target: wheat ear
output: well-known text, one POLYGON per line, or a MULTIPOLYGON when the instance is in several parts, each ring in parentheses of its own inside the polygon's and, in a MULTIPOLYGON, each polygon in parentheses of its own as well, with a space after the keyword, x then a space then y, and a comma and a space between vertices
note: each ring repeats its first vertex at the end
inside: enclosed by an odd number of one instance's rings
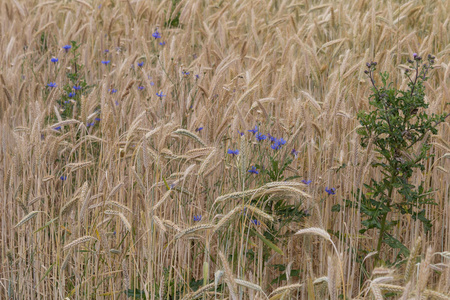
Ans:
POLYGON ((199 137, 193 133, 187 130, 183 129, 180 128, 173 132, 174 134, 181 135, 189 137, 193 139, 199 143, 204 147, 206 147, 206 143, 199 137))
POLYGON ((419 235, 416 240, 413 248, 408 259, 405 271, 404 281, 408 283, 411 278, 411 276, 413 272, 413 268, 415 260, 415 259, 417 256, 421 247, 421 238, 419 235))
POLYGON ((328 264, 328 268, 327 272, 328 278, 328 282, 327 282, 330 298, 330 300, 337 300, 337 296, 336 277, 336 271, 334 267, 334 263, 332 261, 331 255, 327 257, 328 264))
POLYGON ((336 246, 332 240, 329 234, 324 230, 320 228, 316 227, 312 227, 310 228, 302 229, 295 233, 295 235, 306 234, 313 234, 318 235, 329 241, 332 245, 338 257, 342 282, 344 299, 345 299, 346 295, 345 285, 345 281, 341 259, 339 257, 340 253, 338 251, 336 246))
POLYGON ((127 219, 121 212, 111 210, 107 210, 103 213, 110 215, 114 215, 119 216, 119 217, 126 228, 127 230, 131 232, 132 228, 130 223, 129 223, 127 219))
POLYGON ((73 241, 65 246, 64 246, 63 250, 67 250, 73 247, 82 243, 84 243, 88 241, 93 240, 97 241, 97 239, 91 236, 83 236, 73 241))
POLYGON ((290 284, 292 285, 283 286, 276 289, 270 294, 270 296, 274 296, 285 292, 288 291, 289 291, 302 288, 303 286, 303 284, 290 284))
POLYGON ((184 236, 200 230, 203 230, 213 228, 216 226, 212 224, 201 224, 199 225, 193 226, 188 228, 181 231, 176 235, 175 234, 175 239, 178 239, 184 236))
POLYGON ((431 247, 428 247, 426 254, 425 259, 420 265, 419 275, 418 280, 418 293, 420 296, 425 289, 429 278, 430 272, 430 265, 432 256, 433 256, 431 247))
POLYGON ((225 282, 226 282, 230 292, 230 295, 233 300, 237 300, 237 286, 235 280, 228 263, 224 255, 220 250, 218 254, 224 268, 225 274, 225 282))
POLYGON ((214 288, 214 283, 211 283, 207 285, 200 288, 194 292, 192 292, 186 295, 181 299, 183 300, 189 300, 198 298, 201 295, 208 290, 214 288))
POLYGON ((15 228, 17 228, 21 226, 36 216, 40 211, 32 211, 29 213, 18 222, 14 227, 15 228))

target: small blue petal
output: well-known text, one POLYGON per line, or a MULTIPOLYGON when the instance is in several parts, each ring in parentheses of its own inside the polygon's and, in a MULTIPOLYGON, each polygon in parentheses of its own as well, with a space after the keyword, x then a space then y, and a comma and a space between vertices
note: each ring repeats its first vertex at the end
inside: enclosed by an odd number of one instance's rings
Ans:
POLYGON ((258 172, 255 166, 251 166, 253 167, 249 170, 247 171, 254 174, 259 174, 259 170, 258 172))
POLYGON ((161 38, 162 37, 160 33, 159 34, 158 30, 154 30, 156 31, 151 35, 156 39, 161 38))
POLYGON ((253 134, 253 135, 257 133, 258 132, 258 128, 255 124, 255 128, 250 130, 247 131, 254 133, 253 134))

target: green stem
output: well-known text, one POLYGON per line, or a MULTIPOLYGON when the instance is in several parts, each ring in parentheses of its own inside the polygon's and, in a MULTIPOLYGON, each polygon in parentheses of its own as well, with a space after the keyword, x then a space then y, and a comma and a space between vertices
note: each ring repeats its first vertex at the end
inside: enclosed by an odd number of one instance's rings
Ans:
MULTIPOLYGON (((376 252, 377 250, 376 259, 377 264, 380 260, 380 252, 384 234, 386 230, 386 221, 388 213, 387 211, 383 216, 382 220, 381 221, 381 225, 377 247, 376 252)), ((396 174, 393 174, 390 181, 388 193, 388 201, 386 204, 389 209, 390 207, 391 202, 391 198, 393 191, 393 185, 397 176, 396 174)))

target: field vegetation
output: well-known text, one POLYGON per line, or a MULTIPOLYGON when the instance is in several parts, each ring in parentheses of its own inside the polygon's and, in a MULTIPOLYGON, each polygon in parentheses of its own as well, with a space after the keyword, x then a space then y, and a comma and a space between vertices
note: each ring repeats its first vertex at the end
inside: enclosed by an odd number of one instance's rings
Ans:
POLYGON ((69 1, 5 0, 0 2, 0 299, 220 299, 450 299, 450 128, 447 116, 450 110, 450 1, 284 0, 209 1, 205 0, 83 0, 69 1), (406 130, 393 140, 367 117, 372 111, 389 121, 391 107, 404 121, 435 117, 419 135, 406 130), (397 109, 397 102, 375 102, 399 98, 401 90, 422 104, 416 110, 397 109), (428 62, 433 62, 419 88, 411 92, 415 76, 413 65, 428 62), (377 94, 384 78, 379 72, 390 74, 385 87, 377 94), (386 138, 390 144, 383 152, 380 140, 386 138))

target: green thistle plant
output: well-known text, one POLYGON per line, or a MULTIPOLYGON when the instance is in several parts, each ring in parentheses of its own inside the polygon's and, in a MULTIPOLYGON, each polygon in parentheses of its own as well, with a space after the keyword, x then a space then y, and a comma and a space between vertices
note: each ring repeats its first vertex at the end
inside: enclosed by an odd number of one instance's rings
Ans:
POLYGON ((389 80, 389 73, 380 73, 382 85, 377 85, 374 76, 376 69, 377 62, 368 63, 366 72, 372 84, 372 94, 369 102, 375 109, 370 112, 361 111, 357 116, 362 126, 358 131, 361 138, 361 147, 366 148, 370 145, 379 154, 372 166, 380 169, 383 176, 380 180, 371 179, 371 183, 365 185, 368 191, 349 205, 356 207, 360 204, 359 209, 364 217, 362 233, 370 229, 378 230, 379 236, 376 248, 378 262, 382 245, 386 244, 393 248, 399 249, 399 255, 408 255, 408 249, 389 232, 400 220, 396 217, 400 214, 409 215, 415 220, 419 220, 423 223, 425 232, 429 231, 432 225, 430 220, 425 217, 425 205, 436 205, 433 199, 429 197, 432 191, 425 189, 423 181, 417 187, 409 181, 415 170, 425 171, 424 162, 432 156, 427 152, 431 147, 429 140, 430 134, 436 134, 438 125, 446 119, 449 115, 428 115, 425 110, 428 106, 425 100, 424 83, 428 78, 429 71, 433 69, 434 56, 428 55, 428 62, 423 64, 421 56, 414 54, 414 60, 408 59, 408 69, 404 72, 409 80, 407 91, 397 90, 389 80), (393 201, 395 191, 401 198, 393 201))

